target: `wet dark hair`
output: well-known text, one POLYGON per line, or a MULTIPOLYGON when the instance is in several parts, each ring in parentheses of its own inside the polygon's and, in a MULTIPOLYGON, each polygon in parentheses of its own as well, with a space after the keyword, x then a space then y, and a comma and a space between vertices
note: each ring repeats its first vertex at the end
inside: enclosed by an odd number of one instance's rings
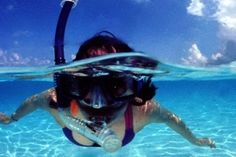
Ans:
POLYGON ((72 61, 74 61, 87 58, 92 57, 89 53, 89 51, 94 50, 96 51, 97 50, 101 49, 105 51, 107 53, 124 52, 130 52, 134 51, 129 45, 111 33, 107 31, 103 31, 96 34, 91 38, 84 42, 80 47, 78 51, 74 60, 72 61), (115 52, 114 51, 115 49, 115 52))
MULTIPOLYGON (((105 54, 110 53, 129 52, 133 52, 134 50, 126 43, 111 33, 107 31, 103 31, 96 34, 91 38, 84 42, 80 47, 76 55, 76 58, 72 61, 75 61, 100 55, 102 54, 90 54, 90 51, 96 51, 101 50, 105 52, 105 54)), ((138 92, 135 97, 141 98, 143 102, 139 102, 135 100, 136 99, 131 100, 131 104, 138 106, 145 105, 146 101, 151 99, 154 97, 156 88, 155 87, 151 82, 151 78, 147 78, 147 80, 143 80, 143 84, 141 88, 140 86, 138 92)))

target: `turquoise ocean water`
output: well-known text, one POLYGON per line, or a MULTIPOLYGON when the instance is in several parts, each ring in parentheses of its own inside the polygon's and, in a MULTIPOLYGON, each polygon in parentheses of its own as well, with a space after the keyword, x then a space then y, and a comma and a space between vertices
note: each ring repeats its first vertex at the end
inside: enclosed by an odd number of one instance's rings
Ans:
MULTIPOLYGON (((208 72, 203 73, 196 72, 197 74, 191 73, 187 70, 185 71, 187 75, 179 75, 178 78, 170 75, 162 76, 156 78, 155 83, 158 88, 156 99, 164 106, 181 117, 197 137, 209 137, 215 140, 217 148, 213 149, 192 145, 180 136, 163 124, 153 124, 148 126, 138 133, 133 141, 128 145, 124 147, 118 152, 111 154, 105 152, 99 148, 86 148, 76 146, 66 139, 61 130, 51 116, 47 113, 41 110, 35 112, 15 123, 8 125, 0 125, 0 157, 59 157, 63 156, 78 157, 118 157, 122 156, 131 157, 155 157, 159 156, 168 157, 236 157, 236 72, 235 67, 231 67, 228 71, 224 68, 217 71, 218 75, 208 72), (180 78, 186 76, 184 80, 180 78)), ((25 81, 9 81, 6 76, 5 80, 0 82, 0 111, 9 114, 13 112, 25 98, 54 86, 52 81, 37 80, 25 81)), ((171 69, 175 71, 175 75, 184 71, 182 71, 171 69)), ((5 76, 3 71, 0 76, 5 76)))

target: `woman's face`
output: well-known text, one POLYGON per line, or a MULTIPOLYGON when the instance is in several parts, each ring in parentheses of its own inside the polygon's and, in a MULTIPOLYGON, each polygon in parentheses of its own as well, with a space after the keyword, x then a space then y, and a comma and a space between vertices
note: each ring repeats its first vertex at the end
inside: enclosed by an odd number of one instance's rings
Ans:
MULTIPOLYGON (((99 79, 95 79, 91 77, 86 80, 86 79, 80 77, 78 80, 71 80, 71 88, 75 89, 75 94, 77 91, 80 98, 76 99, 78 106, 78 108, 81 114, 78 114, 79 118, 84 118, 88 120, 96 119, 99 120, 105 119, 104 120, 109 123, 122 116, 126 109, 129 102, 128 100, 123 101, 116 99, 121 97, 123 93, 128 89, 127 82, 125 82, 121 79, 117 78, 106 78, 106 77, 99 79), (78 83, 73 83, 76 81, 78 83)), ((108 52, 105 47, 101 47, 96 49, 92 48, 88 50, 86 54, 87 54, 85 58, 94 57, 108 54, 109 53, 116 53, 116 49, 111 46, 112 52, 108 52)))
POLYGON ((79 107, 79 108, 81 111, 82 117, 87 120, 101 122, 99 121, 103 121, 107 123, 108 124, 113 122, 117 120, 122 117, 128 105, 129 104, 125 104, 121 106, 118 108, 105 107, 98 109, 92 107, 86 106, 80 104, 79 107))

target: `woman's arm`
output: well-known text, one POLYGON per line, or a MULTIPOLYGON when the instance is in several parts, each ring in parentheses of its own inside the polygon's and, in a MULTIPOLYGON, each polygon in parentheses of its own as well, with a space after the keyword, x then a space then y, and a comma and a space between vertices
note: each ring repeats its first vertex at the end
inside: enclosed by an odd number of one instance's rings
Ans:
POLYGON ((10 115, 12 116, 8 116, 2 113, 0 113, 0 123, 5 124, 9 124, 12 122, 17 121, 27 115, 33 112, 39 108, 42 108, 48 110, 49 108, 49 102, 51 98, 51 96, 50 94, 53 89, 50 89, 46 91, 32 96, 28 98, 17 108, 15 112, 10 115))
POLYGON ((179 117, 175 114, 162 107, 158 104, 156 109, 155 110, 152 115, 152 120, 155 122, 160 123, 164 123, 170 127, 172 129, 181 135, 186 139, 193 144, 200 146, 208 146, 212 148, 215 148, 215 142, 208 138, 197 138, 185 124, 181 119, 180 117, 179 117))

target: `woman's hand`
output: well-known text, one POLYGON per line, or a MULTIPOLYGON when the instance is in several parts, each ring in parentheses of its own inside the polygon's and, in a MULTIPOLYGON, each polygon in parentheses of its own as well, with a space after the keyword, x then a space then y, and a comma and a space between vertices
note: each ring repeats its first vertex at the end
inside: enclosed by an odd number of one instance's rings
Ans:
POLYGON ((0 112, 0 124, 10 124, 12 120, 11 117, 8 116, 3 113, 0 112))
POLYGON ((198 138, 196 142, 197 145, 202 146, 209 146, 211 148, 216 148, 215 141, 214 141, 209 138, 198 138))

